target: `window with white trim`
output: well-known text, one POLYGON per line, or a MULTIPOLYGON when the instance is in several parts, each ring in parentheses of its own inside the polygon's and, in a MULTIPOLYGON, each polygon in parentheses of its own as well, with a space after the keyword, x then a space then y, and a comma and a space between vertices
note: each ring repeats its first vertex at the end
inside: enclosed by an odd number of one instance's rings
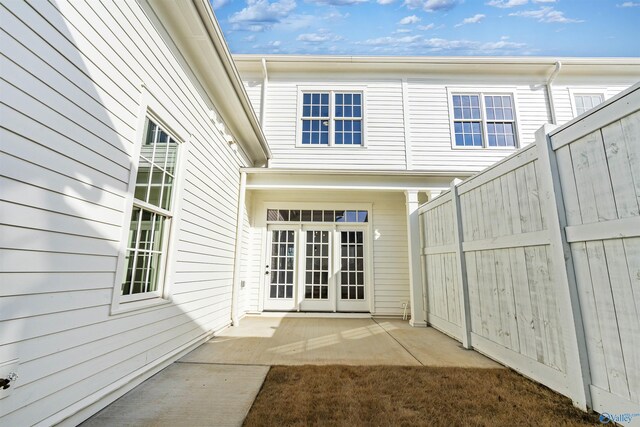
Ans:
POLYGON ((147 119, 145 135, 139 156, 130 226, 126 246, 124 277, 122 279, 121 293, 124 301, 161 296, 163 278, 166 260, 169 232, 172 216, 172 202, 176 177, 178 142, 151 119, 147 119))
POLYGON ((363 96, 361 92, 317 91, 319 92, 302 92, 302 104, 300 144, 304 146, 363 146, 363 96))
POLYGON ((517 144, 517 138, 514 103, 511 95, 499 94, 463 93, 452 95, 454 147, 467 148, 488 148, 515 148, 517 144))
POLYGON ((574 99, 576 112, 576 116, 580 115, 587 111, 604 102, 604 98, 602 94, 575 94, 574 99))

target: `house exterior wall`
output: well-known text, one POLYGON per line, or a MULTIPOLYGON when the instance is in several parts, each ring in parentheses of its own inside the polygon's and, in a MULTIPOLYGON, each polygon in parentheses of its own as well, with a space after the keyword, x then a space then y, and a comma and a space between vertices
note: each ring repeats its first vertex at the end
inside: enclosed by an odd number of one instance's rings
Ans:
POLYGON ((0 7, 2 64, 0 131, 1 194, 0 363, 18 357, 18 381, 7 398, 0 398, 0 425, 53 424, 92 403, 163 360, 229 324, 239 184, 239 168, 249 163, 230 147, 209 117, 210 106, 200 89, 138 2, 32 2, 10 1, 0 7), (111 314, 112 293, 119 292, 120 278, 115 276, 118 257, 123 248, 122 229, 129 226, 130 208, 126 210, 130 175, 138 138, 143 92, 157 100, 155 113, 163 120, 178 124, 175 130, 185 140, 181 198, 176 200, 173 278, 170 284, 171 300, 164 304, 117 314, 111 314))
MULTIPOLYGON (((240 58, 238 66, 254 108, 264 107, 264 131, 274 152, 269 166, 277 168, 408 170, 443 172, 477 172, 532 142, 537 129, 552 120, 545 77, 537 72, 492 73, 470 71, 447 74, 428 72, 376 71, 373 63, 371 71, 355 72, 347 69, 336 71, 342 64, 321 63, 312 71, 293 71, 298 63, 277 63, 269 70, 265 101, 261 99, 263 93, 261 89, 264 76, 255 66, 260 60, 240 58), (364 96, 365 147, 296 146, 300 110, 299 101, 300 91, 313 88, 320 90, 363 90, 364 96), (453 147, 450 112, 451 92, 476 92, 513 94, 519 145, 513 149, 482 148, 466 149, 453 147)), ((605 100, 635 83, 637 77, 607 75, 600 72, 592 76, 562 77, 552 88, 557 124, 561 124, 575 117, 571 99, 573 93, 603 92, 605 100)), ((267 55, 267 69, 271 61, 267 55)))
POLYGON ((254 191, 252 195, 253 202, 252 245, 251 265, 247 267, 252 273, 246 276, 250 278, 245 288, 248 311, 262 311, 260 287, 267 285, 263 282, 266 244, 266 203, 290 207, 298 203, 316 203, 319 209, 331 209, 333 204, 364 203, 372 205, 371 214, 372 233, 369 237, 372 242, 372 258, 365 261, 371 262, 373 267, 374 313, 378 315, 402 315, 402 304, 409 301, 408 255, 405 195, 401 192, 392 192, 308 191, 303 192, 287 190, 274 191, 254 191))
MULTIPOLYGON (((339 76, 330 76, 324 79, 305 76, 287 77, 271 77, 268 82, 263 127, 273 153, 273 157, 270 162, 270 167, 295 167, 317 169, 367 169, 398 170, 405 169, 404 125, 402 111, 402 87, 394 80, 363 78, 357 81, 344 79, 339 76), (330 89, 338 88, 347 90, 367 87, 363 106, 366 113, 367 149, 345 147, 326 149, 326 147, 296 147, 296 139, 299 103, 299 87, 307 88, 330 89)), ((257 75, 253 75, 244 80, 245 86, 254 108, 260 110, 262 91, 256 89, 256 82, 261 78, 257 75)))

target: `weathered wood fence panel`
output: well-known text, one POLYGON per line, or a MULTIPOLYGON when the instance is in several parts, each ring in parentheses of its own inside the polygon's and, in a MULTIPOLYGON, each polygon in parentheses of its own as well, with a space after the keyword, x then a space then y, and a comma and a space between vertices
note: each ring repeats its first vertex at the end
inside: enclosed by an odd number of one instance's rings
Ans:
POLYGON ((616 410, 640 413, 640 110, 640 85, 636 85, 604 105, 558 129, 546 126, 537 133, 537 142, 461 183, 452 183, 452 189, 420 207, 428 320, 431 325, 460 340, 465 347, 472 347, 572 398, 578 407, 590 406, 601 412, 616 410))
POLYGON ((454 218, 452 209, 451 194, 447 192, 436 199, 438 201, 430 204, 430 209, 420 212, 421 222, 424 226, 423 230, 423 258, 425 270, 425 281, 428 295, 427 304, 428 322, 457 339, 461 339, 460 296, 460 287, 457 274, 454 226, 454 218))
POLYGON ((564 127, 550 133, 551 145, 556 154, 567 223, 565 230, 573 259, 591 374, 591 395, 593 408, 600 411, 611 411, 612 404, 618 406, 621 411, 638 413, 640 406, 640 110, 640 90, 637 88, 619 101, 585 119, 580 128, 564 127), (611 121, 611 114, 620 119, 611 121))

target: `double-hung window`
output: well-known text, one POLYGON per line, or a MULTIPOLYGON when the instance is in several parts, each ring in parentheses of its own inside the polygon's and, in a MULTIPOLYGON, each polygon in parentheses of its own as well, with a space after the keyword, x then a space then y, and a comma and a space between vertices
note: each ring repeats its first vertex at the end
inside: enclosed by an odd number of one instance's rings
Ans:
POLYGON ((319 92, 302 92, 302 108, 300 142, 301 146, 363 146, 363 96, 361 92, 317 91, 319 92))
POLYGON ((454 146, 464 148, 481 147, 496 147, 515 148, 517 144, 515 113, 514 103, 511 95, 497 94, 452 94, 452 101, 454 146))
POLYGON ((575 94, 574 96, 575 110, 576 116, 580 115, 587 111, 604 102, 604 98, 602 94, 575 94))
POLYGON ((169 231, 172 215, 172 202, 176 177, 178 142, 151 119, 147 119, 145 135, 140 152, 136 177, 132 212, 126 246, 124 274, 121 287, 122 302, 156 297, 161 295, 167 251, 169 231))

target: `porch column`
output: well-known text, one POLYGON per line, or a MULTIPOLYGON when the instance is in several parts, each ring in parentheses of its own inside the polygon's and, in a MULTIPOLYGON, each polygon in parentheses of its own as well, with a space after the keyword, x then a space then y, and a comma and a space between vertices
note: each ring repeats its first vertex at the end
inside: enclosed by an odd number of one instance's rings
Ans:
POLYGON ((422 261, 420 243, 420 235, 418 191, 412 190, 405 190, 407 215, 407 230, 409 269, 410 295, 410 303, 411 315, 410 326, 427 327, 424 303, 422 269, 422 261))

